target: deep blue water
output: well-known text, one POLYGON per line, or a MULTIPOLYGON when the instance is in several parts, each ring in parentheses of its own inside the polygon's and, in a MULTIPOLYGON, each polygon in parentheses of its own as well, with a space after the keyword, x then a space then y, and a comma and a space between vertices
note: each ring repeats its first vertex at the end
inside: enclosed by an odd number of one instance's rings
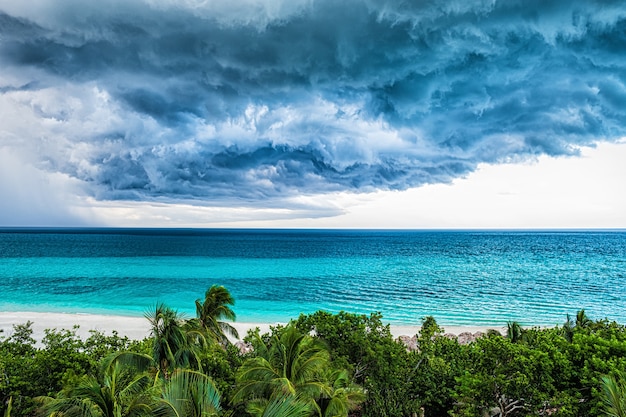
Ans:
POLYGON ((140 316, 157 302, 164 302, 191 316, 195 302, 211 284, 225 285, 235 297, 238 321, 257 322, 285 321, 298 315, 322 309, 334 312, 342 310, 359 313, 381 312, 386 321, 396 324, 419 324, 422 317, 432 315, 443 325, 503 325, 510 319, 529 325, 551 325, 563 323, 565 316, 583 308, 591 318, 606 318, 626 323, 626 231, 361 231, 313 230, 64 229, 0 229, 0 311, 42 311, 99 313, 140 316))

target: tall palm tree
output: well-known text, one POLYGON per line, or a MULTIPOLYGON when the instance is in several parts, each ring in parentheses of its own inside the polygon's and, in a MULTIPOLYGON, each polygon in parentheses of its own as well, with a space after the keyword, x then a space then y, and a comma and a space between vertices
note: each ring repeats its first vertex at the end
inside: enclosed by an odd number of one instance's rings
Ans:
POLYGON ((223 344, 229 343, 227 336, 239 337, 237 330, 230 324, 223 321, 224 319, 232 321, 236 321, 236 315, 230 306, 234 306, 235 300, 227 289, 224 286, 212 285, 205 293, 204 301, 200 299, 196 300, 197 325, 202 329, 213 339, 223 344))
POLYGON ((325 379, 325 371, 330 367, 330 359, 329 352, 319 340, 299 332, 294 326, 291 325, 282 330, 280 335, 274 334, 267 345, 257 334, 253 344, 255 349, 256 357, 246 360, 239 369, 236 376, 236 389, 232 399, 234 404, 246 402, 251 406, 257 405, 259 399, 270 400, 280 395, 297 396, 319 411, 319 405, 314 402, 320 398, 330 396, 332 389, 325 379))
POLYGON ((127 356, 113 355, 103 362, 99 378, 88 375, 83 377, 76 385, 61 392, 57 398, 43 397, 37 398, 42 404, 42 411, 49 416, 78 417, 145 417, 152 416, 159 404, 158 387, 146 371, 148 367, 152 362, 149 356, 138 354, 128 354, 127 356))
POLYGON ((151 327, 151 335, 153 338, 153 358, 160 372, 167 381, 175 368, 182 367, 188 367, 194 365, 199 368, 200 364, 199 354, 204 338, 199 332, 185 328, 183 318, 174 310, 162 303, 158 303, 155 307, 154 311, 146 312, 145 317, 149 320, 151 327))
POLYGON ((612 417, 626 417, 626 380, 623 374, 618 371, 615 376, 604 376, 601 381, 603 393, 604 393, 604 402, 606 415, 612 417))

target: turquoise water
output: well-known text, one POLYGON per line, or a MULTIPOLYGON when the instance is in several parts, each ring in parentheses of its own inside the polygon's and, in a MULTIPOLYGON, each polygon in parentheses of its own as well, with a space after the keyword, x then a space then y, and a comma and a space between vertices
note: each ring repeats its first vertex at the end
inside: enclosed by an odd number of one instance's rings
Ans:
POLYGON ((0 310, 5 311, 33 311, 76 312, 140 316, 157 302, 164 302, 182 312, 193 315, 194 302, 212 284, 225 285, 235 296, 238 322, 277 322, 322 309, 334 312, 342 310, 358 313, 381 312, 386 321, 396 324, 419 324, 422 317, 432 315, 443 325, 502 325, 510 319, 529 325, 551 325, 563 323, 566 313, 573 314, 583 307, 592 318, 607 318, 626 323, 626 231, 519 232, 508 231, 362 231, 97 229, 57 230, 11 230, 0 230, 0 310))

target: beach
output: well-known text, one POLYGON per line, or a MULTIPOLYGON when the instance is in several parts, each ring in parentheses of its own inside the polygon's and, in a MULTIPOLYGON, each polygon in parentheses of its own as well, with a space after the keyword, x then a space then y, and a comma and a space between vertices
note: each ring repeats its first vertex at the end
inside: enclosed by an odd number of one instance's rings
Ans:
MULTIPOLYGON (((13 332, 13 326, 17 324, 23 324, 29 321, 33 322, 33 338, 40 342, 45 334, 45 329, 70 330, 77 326, 76 334, 82 338, 88 338, 91 331, 99 331, 109 335, 116 330, 120 336, 125 336, 131 339, 139 340, 149 336, 150 331, 148 320, 142 317, 87 314, 53 313, 36 312, 0 312, 0 328, 4 337, 9 337, 13 332)), ((471 333, 484 332, 491 328, 500 331, 504 329, 484 326, 442 326, 446 332, 457 335, 467 332, 471 333)), ((241 339, 245 336, 248 330, 258 327, 263 332, 268 332, 270 327, 279 323, 252 323, 236 322, 232 325, 237 329, 241 339)), ((419 332, 420 326, 400 325, 390 325, 390 330, 395 339, 400 336, 413 336, 419 332)))

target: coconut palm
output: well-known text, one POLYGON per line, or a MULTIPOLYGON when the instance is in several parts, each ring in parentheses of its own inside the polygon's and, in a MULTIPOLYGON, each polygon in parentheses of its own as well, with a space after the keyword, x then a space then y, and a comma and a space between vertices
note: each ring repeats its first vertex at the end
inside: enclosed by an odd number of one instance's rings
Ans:
POLYGON ((160 372, 167 381, 175 368, 182 367, 188 367, 194 365, 200 367, 199 353, 204 340, 202 334, 194 330, 185 327, 185 323, 180 315, 174 310, 161 303, 156 305, 154 310, 145 314, 151 325, 151 335, 153 338, 153 358, 160 372))
POLYGON ((136 354, 115 354, 103 361, 99 379, 90 375, 84 377, 75 385, 61 392, 57 398, 42 397, 38 398, 42 405, 42 412, 47 416, 80 417, 135 417, 152 416, 160 403, 158 388, 147 371, 152 363, 152 359, 148 355, 136 354))
POLYGON ((164 386, 162 395, 163 405, 157 414, 175 417, 209 417, 218 416, 221 410, 220 401, 220 394, 211 378, 197 371, 177 369, 172 375, 170 379, 164 386))
POLYGON ((519 323, 515 321, 507 321, 507 332, 506 336, 512 343, 516 343, 522 340, 524 331, 519 323))
POLYGON ((197 318, 190 322, 194 323, 201 329, 207 333, 209 337, 223 344, 227 344, 228 340, 227 336, 239 337, 237 330, 230 324, 223 321, 224 319, 232 321, 236 321, 236 315, 230 306, 233 306, 235 302, 229 291, 223 286, 213 285, 205 292, 204 300, 200 299, 196 300, 196 308, 197 318))
POLYGON ((146 416, 167 417, 209 417, 218 416, 221 410, 220 403, 220 395, 213 382, 209 377, 196 371, 176 369, 167 381, 154 377, 154 362, 150 356, 131 352, 124 352, 114 354, 104 359, 101 368, 101 380, 90 376, 83 377, 75 387, 71 387, 61 392, 56 399, 40 397, 39 401, 43 404, 42 411, 50 417, 140 417, 146 416))
POLYGON ((589 327, 592 323, 592 321, 587 315, 584 309, 582 309, 577 312, 576 317, 576 327, 579 328, 585 328, 589 327))
POLYGON ((626 380, 621 372, 616 372, 616 376, 604 376, 601 381, 603 393, 604 393, 604 402, 606 415, 612 417, 626 417, 626 380))
POLYGON ((256 404, 258 399, 271 400, 279 395, 298 396, 304 401, 319 410, 319 406, 314 401, 320 398, 330 396, 332 390, 325 379, 325 371, 330 365, 330 359, 329 352, 319 340, 299 332, 293 325, 284 328, 279 335, 274 334, 267 345, 257 334, 253 343, 256 356, 245 361, 238 371, 236 377, 236 388, 232 400, 234 404, 248 402, 252 405, 256 404))
POLYGON ((349 412, 356 409, 360 403, 367 399, 364 391, 360 386, 352 382, 346 370, 329 370, 327 373, 327 380, 329 381, 331 389, 327 398, 322 398, 317 401, 318 402, 322 417, 341 417, 348 416, 349 412))

